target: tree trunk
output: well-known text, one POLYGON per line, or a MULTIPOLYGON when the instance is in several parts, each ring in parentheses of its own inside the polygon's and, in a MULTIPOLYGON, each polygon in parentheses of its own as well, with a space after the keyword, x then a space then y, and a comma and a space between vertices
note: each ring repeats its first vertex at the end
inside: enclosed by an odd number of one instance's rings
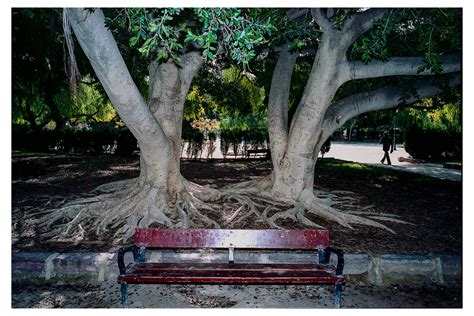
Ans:
MULTIPOLYGON (((293 119, 286 141, 287 141, 284 153, 278 155, 279 161, 274 160, 274 173, 272 191, 276 196, 297 200, 305 189, 313 188, 314 180, 314 170, 317 157, 317 146, 322 135, 321 130, 321 124, 324 114, 340 85, 339 70, 344 64, 345 56, 339 52, 340 48, 336 42, 328 36, 323 35, 320 46, 316 55, 308 82, 293 119)), ((278 74, 274 75, 273 80, 278 80, 278 74)), ((274 132, 270 129, 269 131, 271 139, 274 132)), ((280 86, 272 82, 272 88, 280 86)), ((272 144, 272 153, 277 147, 272 144)))
POLYGON ((119 51, 111 32, 104 26, 104 16, 101 10, 97 9, 92 12, 81 9, 67 9, 66 14, 80 44, 117 112, 137 140, 140 150, 140 174, 138 178, 104 185, 95 190, 104 193, 96 197, 74 200, 37 221, 48 226, 66 217, 70 220, 44 236, 55 236, 59 233, 68 235, 77 234, 83 236, 86 230, 92 228, 98 233, 111 228, 116 229, 116 234, 120 239, 125 240, 132 236, 136 227, 145 227, 154 224, 183 227, 198 226, 218 226, 218 224, 200 213, 198 209, 204 205, 199 198, 212 200, 219 196, 215 190, 198 186, 187 181, 180 174, 181 131, 185 99, 194 76, 201 66, 203 59, 199 52, 189 52, 182 55, 182 61, 178 67, 173 61, 159 63, 155 61, 151 62, 149 70, 150 82, 148 102, 145 101, 134 83, 119 51))
MULTIPOLYGON (((191 83, 192 79, 201 66, 203 61, 199 53, 193 52, 185 55, 182 59, 182 63, 179 68, 172 60, 165 63, 152 62, 149 71, 150 80, 149 99, 148 104, 150 111, 161 127, 167 139, 166 151, 152 152, 142 156, 140 183, 146 182, 151 183, 161 192, 166 192, 166 200, 171 209, 176 210, 176 204, 180 192, 184 190, 180 168, 181 138, 183 114, 185 99, 191 83)), ((153 147, 153 143, 143 141, 138 143, 142 153, 147 152, 149 147, 153 147)))

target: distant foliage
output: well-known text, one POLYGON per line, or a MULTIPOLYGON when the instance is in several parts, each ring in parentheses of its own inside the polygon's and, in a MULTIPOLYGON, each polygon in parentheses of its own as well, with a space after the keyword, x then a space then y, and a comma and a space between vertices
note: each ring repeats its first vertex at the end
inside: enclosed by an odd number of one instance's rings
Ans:
POLYGON ((405 109, 407 124, 404 135, 405 145, 405 150, 414 157, 420 159, 430 159, 441 160, 449 159, 460 160, 462 156, 462 141, 461 110, 460 101, 452 103, 442 103, 434 107, 434 103, 442 101, 435 99, 426 99, 419 103, 423 107, 427 108, 423 110, 417 109, 405 109))
POLYGON ((229 150, 234 157, 246 155, 248 149, 258 149, 267 148, 268 144, 268 140, 267 117, 265 113, 256 113, 258 114, 245 116, 229 116, 222 119, 220 124, 221 146, 221 150, 225 157, 229 150))
POLYGON ((34 130, 24 125, 14 125, 12 131, 13 137, 12 148, 18 150, 40 151, 41 152, 52 151, 74 153, 81 153, 102 154, 106 153, 124 156, 130 156, 138 149, 136 139, 127 128, 118 128, 114 127, 109 124, 95 124, 86 129, 65 128, 61 130, 50 130, 46 129, 38 130, 34 130))

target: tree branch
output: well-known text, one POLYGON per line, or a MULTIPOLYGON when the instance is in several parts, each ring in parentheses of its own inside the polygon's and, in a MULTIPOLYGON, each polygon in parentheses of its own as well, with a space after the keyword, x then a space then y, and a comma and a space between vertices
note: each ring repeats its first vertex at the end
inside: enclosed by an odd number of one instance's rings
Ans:
POLYGON ((105 19, 102 11, 98 8, 92 12, 79 8, 65 9, 74 32, 82 49, 88 58, 97 76, 118 113, 138 141, 143 143, 158 142, 162 145, 168 141, 162 129, 151 113, 147 105, 130 75, 126 65, 118 49, 117 44, 111 32, 105 25, 105 19))
POLYGON ((342 28, 342 33, 345 34, 348 46, 349 46, 363 34, 369 30, 373 27, 376 21, 383 17, 383 16, 387 10, 380 8, 373 9, 369 9, 360 13, 353 15, 347 19, 342 28))
POLYGON ((286 14, 289 20, 292 21, 297 20, 302 17, 303 17, 308 13, 308 9, 298 8, 296 9, 288 9, 286 12, 286 14))
POLYGON ((288 137, 288 106, 292 75, 298 54, 296 52, 290 53, 288 50, 288 45, 286 45, 286 49, 281 49, 278 60, 273 73, 268 104, 268 126, 270 138, 270 144, 272 151, 272 159, 280 159, 284 152, 288 137))
POLYGON ((333 29, 333 25, 324 12, 322 8, 314 8, 312 9, 311 10, 311 14, 313 18, 316 22, 322 29, 324 32, 328 32, 332 30, 333 29))
MULTIPOLYGON (((418 73, 418 68, 426 65, 422 57, 395 57, 385 61, 379 61, 375 60, 367 64, 357 61, 351 62, 347 61, 345 67, 345 77, 347 81, 350 80, 372 78, 389 76, 412 75, 433 75, 432 71, 426 70, 418 73)), ((452 54, 441 57, 441 63, 443 67, 443 73, 449 73, 461 71, 461 56, 458 54, 452 54)))
MULTIPOLYGON (((389 109, 401 105, 400 99, 403 97, 404 90, 401 88, 391 88, 383 88, 369 92, 365 92, 353 95, 340 100, 329 107, 323 120, 323 128, 324 134, 323 141, 331 135, 347 121, 361 114, 372 111, 389 109)), ((417 96, 411 96, 404 100, 404 104, 411 104, 422 98, 430 97, 439 94, 443 92, 441 88, 435 85, 428 80, 424 79, 416 82, 413 86, 417 92, 417 96)), ((449 86, 455 86, 460 84, 461 80, 461 74, 459 73, 449 80, 449 86)))
POLYGON ((181 92, 181 96, 183 100, 185 99, 190 87, 192 81, 197 72, 201 67, 204 62, 204 60, 201 53, 197 51, 194 51, 187 53, 183 56, 182 61, 180 65, 180 78, 182 83, 181 92))

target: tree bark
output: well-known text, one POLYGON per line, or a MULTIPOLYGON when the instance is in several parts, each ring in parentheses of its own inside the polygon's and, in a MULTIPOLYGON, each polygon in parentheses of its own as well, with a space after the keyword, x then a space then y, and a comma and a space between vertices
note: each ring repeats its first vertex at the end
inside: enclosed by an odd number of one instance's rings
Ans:
POLYGON ((291 83, 291 79, 297 57, 297 53, 291 53, 286 49, 281 49, 278 60, 273 73, 268 104, 268 126, 272 159, 274 168, 273 172, 279 177, 280 169, 280 164, 285 154, 288 142, 288 106, 291 83))
MULTIPOLYGON (((344 80, 347 81, 351 80, 373 78, 391 76, 405 76, 409 75, 426 76, 434 75, 430 70, 418 71, 419 68, 425 65, 423 57, 395 57, 389 59, 386 61, 379 61, 375 60, 367 64, 359 61, 346 62, 344 66, 344 80)), ((461 69, 461 56, 458 54, 452 54, 441 57, 441 62, 443 66, 443 73, 459 72, 461 69)))
POLYGON ((320 46, 316 55, 308 81, 290 127, 286 149, 280 161, 276 161, 272 192, 276 195, 297 200, 305 188, 312 188, 314 181, 314 169, 317 156, 315 152, 316 146, 321 135, 321 122, 325 112, 341 83, 340 72, 345 62, 346 58, 338 43, 339 38, 331 29, 322 35, 320 46))
MULTIPOLYGON (((192 79, 201 66, 203 62, 201 55, 197 52, 191 52, 182 57, 182 63, 179 67, 172 61, 161 63, 153 61, 149 67, 150 85, 148 103, 149 108, 154 117, 162 128, 169 142, 169 153, 166 161, 152 160, 154 161, 144 161, 141 167, 143 173, 150 177, 150 175, 165 171, 167 179, 164 184, 170 198, 170 203, 175 204, 178 199, 179 192, 183 190, 180 171, 181 138, 183 114, 185 99, 189 89, 192 79)), ((148 145, 142 142, 140 148, 148 145)))

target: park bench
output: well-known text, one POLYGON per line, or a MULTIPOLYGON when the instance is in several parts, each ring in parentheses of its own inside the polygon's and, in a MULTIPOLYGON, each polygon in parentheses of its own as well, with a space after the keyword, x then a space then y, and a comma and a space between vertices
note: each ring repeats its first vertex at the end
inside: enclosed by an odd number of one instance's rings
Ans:
POLYGON ((334 285, 335 299, 335 306, 340 308, 341 294, 341 288, 346 279, 342 276, 344 261, 342 251, 329 247, 329 232, 325 230, 255 230, 195 229, 181 229, 137 228, 134 237, 134 244, 118 250, 118 263, 120 274, 117 281, 121 284, 121 301, 122 307, 128 307, 128 297, 127 290, 128 284, 142 284, 146 283, 163 284, 189 283, 214 284, 307 284, 334 285), (175 250, 206 249, 226 249, 224 262, 210 262, 203 260, 196 262, 146 262, 145 253, 147 249, 175 250), (240 249, 264 251, 290 251, 290 263, 247 263, 236 261, 235 250, 240 249), (296 252, 307 251, 318 253, 317 262, 309 263, 297 263, 294 259, 296 252), (129 265, 125 267, 124 258, 126 252, 132 252, 134 260, 129 265), (337 265, 331 263, 337 257, 337 265), (331 258, 331 253, 336 255, 331 258))
POLYGON ((247 158, 251 158, 250 157, 252 154, 255 159, 258 155, 259 157, 263 157, 267 158, 270 157, 270 150, 268 149, 254 149, 252 150, 247 150, 247 158))

